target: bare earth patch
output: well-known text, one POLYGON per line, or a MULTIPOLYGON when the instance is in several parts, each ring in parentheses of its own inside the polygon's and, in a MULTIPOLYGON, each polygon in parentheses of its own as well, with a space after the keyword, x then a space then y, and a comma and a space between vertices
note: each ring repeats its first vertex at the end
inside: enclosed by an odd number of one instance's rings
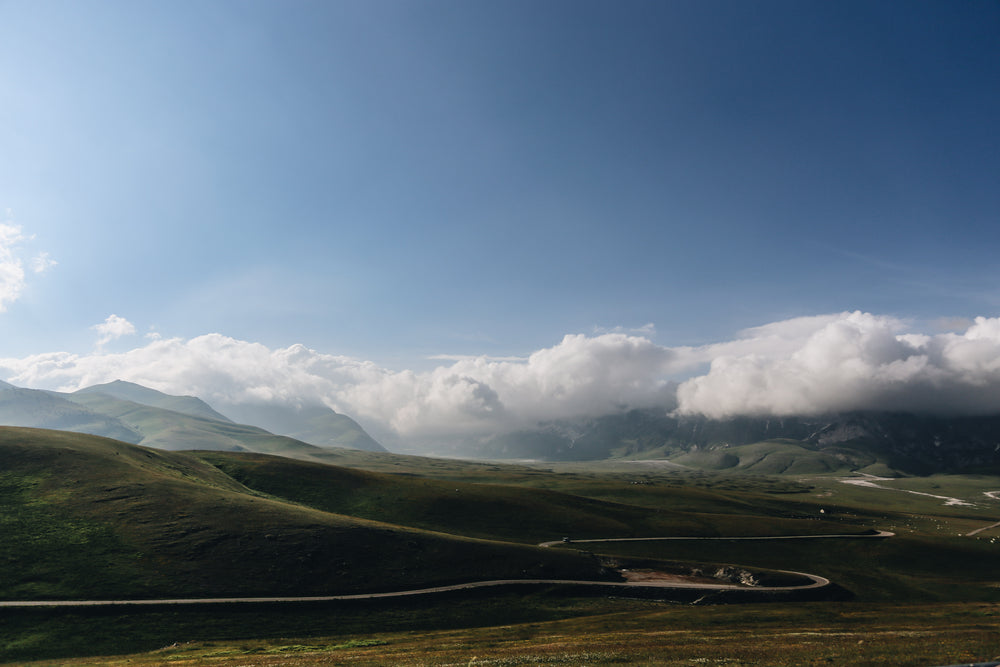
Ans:
POLYGON ((684 575, 648 569, 624 569, 620 571, 627 581, 631 583, 646 582, 669 583, 691 583, 714 584, 720 583, 718 579, 704 576, 684 575))

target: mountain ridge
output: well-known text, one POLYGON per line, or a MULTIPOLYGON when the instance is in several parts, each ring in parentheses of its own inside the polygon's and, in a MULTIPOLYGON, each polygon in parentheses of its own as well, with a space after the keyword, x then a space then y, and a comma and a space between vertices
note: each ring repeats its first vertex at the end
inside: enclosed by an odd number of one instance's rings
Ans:
POLYGON ((180 396, 170 395, 138 384, 120 380, 116 380, 108 383, 89 386, 72 393, 76 395, 90 393, 103 393, 116 398, 154 407, 167 409, 193 416, 231 422, 230 418, 218 412, 201 399, 193 396, 180 396))
POLYGON ((663 410, 645 409, 598 417, 545 423, 535 429, 496 435, 471 445, 477 455, 488 458, 534 458, 557 461, 621 458, 674 460, 697 453, 714 452, 717 456, 714 469, 742 469, 738 457, 723 461, 726 451, 756 443, 790 441, 803 451, 842 460, 845 469, 858 470, 875 464, 907 474, 1000 469, 1000 415, 973 417, 942 417, 899 412, 851 412, 799 417, 735 417, 721 421, 698 416, 676 417, 663 410))
POLYGON ((129 382, 117 381, 88 387, 69 393, 21 388, 7 383, 0 385, 0 425, 42 428, 90 434, 168 450, 197 449, 247 451, 308 457, 326 448, 344 447, 379 452, 387 451, 351 419, 328 410, 332 418, 325 414, 305 432, 323 445, 314 444, 285 434, 274 433, 257 424, 235 422, 194 396, 174 396, 129 382))

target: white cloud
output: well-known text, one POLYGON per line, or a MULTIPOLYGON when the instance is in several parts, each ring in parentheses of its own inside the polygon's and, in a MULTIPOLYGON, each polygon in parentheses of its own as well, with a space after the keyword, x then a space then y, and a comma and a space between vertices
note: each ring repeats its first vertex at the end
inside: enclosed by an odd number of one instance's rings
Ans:
MULTIPOLYGON (((299 345, 273 350, 259 344, 211 334, 188 340, 160 339, 124 353, 49 353, 18 359, 0 359, 0 370, 14 385, 69 390, 122 378, 168 392, 197 395, 217 405, 269 401, 302 404, 320 400, 332 408, 355 417, 379 431, 409 438, 484 432, 528 425, 540 420, 613 411, 626 405, 654 405, 670 399, 671 385, 663 378, 669 372, 673 353, 645 339, 616 334, 593 337, 580 335, 566 336, 558 345, 538 351, 525 360, 499 361, 484 357, 462 359, 427 372, 393 371, 367 361, 321 353, 299 345)), ((121 322, 108 318, 107 329, 128 328, 121 322)))
POLYGON ((23 264, 19 254, 19 246, 25 239, 20 226, 8 224, 0 224, 0 312, 4 312, 9 304, 18 299, 25 285, 25 274, 23 264))
POLYGON ((128 335, 134 334, 136 330, 133 324, 126 319, 112 313, 104 322, 90 327, 99 333, 97 345, 101 347, 111 341, 122 337, 128 335))
POLYGON ((608 333, 625 333, 644 336, 652 336, 656 334, 655 323, 647 323, 641 326, 629 328, 619 325, 611 328, 597 326, 593 327, 593 332, 598 335, 608 333))
MULTIPOLYGON (((26 285, 26 277, 23 254, 23 244, 33 238, 24 234, 21 226, 9 223, 0 223, 0 312, 5 312, 8 306, 19 299, 26 285)), ((30 268, 35 273, 42 273, 57 263, 44 252, 35 256, 30 262, 30 268)), ((7 215, 11 215, 8 209, 7 215)))
MULTIPOLYGON (((71 390, 120 378, 171 393, 196 395, 223 409, 228 404, 274 401, 296 405, 319 401, 362 422, 376 437, 431 441, 439 437, 483 435, 532 425, 545 420, 604 414, 628 407, 677 407, 681 413, 722 417, 735 414, 782 415, 860 409, 891 409, 971 414, 1000 412, 1000 319, 978 318, 962 333, 922 334, 896 318, 856 312, 790 319, 746 330, 733 340, 700 347, 665 348, 641 336, 612 333, 597 336, 571 335, 524 358, 451 357, 430 371, 390 370, 368 361, 318 352, 300 345, 277 349, 212 333, 188 340, 159 338, 126 352, 88 354, 52 353, 17 359, 0 359, 0 377, 21 386, 71 390), (683 373, 689 376, 679 387, 671 381, 683 373)), ((128 320, 107 318, 105 335, 135 332, 128 320)))
POLYGON ((979 318, 962 334, 951 333, 931 335, 905 332, 905 323, 895 318, 857 312, 779 322, 745 332, 746 338, 715 346, 708 373, 685 381, 678 389, 679 412, 721 417, 737 414, 777 415, 808 414, 849 410, 880 409, 965 414, 1000 413, 1000 319, 979 318))
POLYGON ((34 273, 39 274, 46 272, 49 269, 58 263, 50 257, 49 253, 45 252, 41 252, 32 259, 31 264, 31 268, 34 273))

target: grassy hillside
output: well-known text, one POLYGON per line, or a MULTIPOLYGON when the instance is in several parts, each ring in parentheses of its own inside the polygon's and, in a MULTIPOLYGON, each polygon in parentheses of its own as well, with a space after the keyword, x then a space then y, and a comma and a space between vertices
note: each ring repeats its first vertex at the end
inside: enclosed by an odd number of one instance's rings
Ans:
POLYGON ((220 421, 230 421, 229 419, 212 408, 202 400, 192 396, 178 396, 170 395, 133 383, 117 380, 112 382, 88 387, 77 391, 73 395, 93 393, 101 393, 124 400, 204 418, 220 421))
POLYGON ((114 417, 96 412, 84 406, 73 402, 60 395, 44 391, 18 388, 5 383, 0 388, 0 424, 5 425, 44 428, 100 434, 127 442, 138 443, 143 436, 114 417))
POLYGON ((525 574, 593 577, 600 573, 596 562, 584 556, 429 532, 322 511, 253 492, 213 466, 190 454, 159 451, 87 435, 19 428, 0 428, 0 521, 5 539, 0 544, 0 598, 24 599, 301 594, 308 595, 364 590, 387 590, 492 577, 519 577, 525 574))
MULTIPOLYGON (((201 459, 214 465, 249 488, 326 511, 385 521, 402 525, 478 537, 535 543, 564 536, 583 537, 617 537, 683 535, 823 533, 843 530, 841 525, 816 521, 763 515, 745 502, 740 506, 743 516, 713 512, 692 512, 689 507, 671 510, 669 500, 655 508, 585 497, 593 488, 578 487, 580 495, 506 484, 489 484, 385 474, 293 460, 280 457, 213 452, 197 454, 201 459)), ((496 481, 509 481, 501 471, 492 473, 496 481)), ((706 499, 700 509, 718 509, 706 499)), ((688 495, 684 491, 674 489, 678 500, 688 495)), ((728 502, 729 511, 737 504, 728 502)))
POLYGON ((100 392, 71 394, 71 400, 94 412, 110 416, 128 425, 143 438, 136 444, 167 450, 187 450, 200 449, 246 451, 277 453, 288 456, 308 456, 320 452, 320 448, 285 436, 278 436, 257 427, 195 416, 121 399, 100 392))
POLYGON ((336 412, 322 404, 295 407, 278 404, 263 404, 253 404, 223 405, 223 409, 235 420, 260 426, 274 433, 278 433, 322 447, 339 447, 378 452, 386 452, 384 448, 366 432, 352 418, 336 412))
MULTIPOLYGON (((0 599, 309 594, 412 588, 427 584, 507 576, 599 577, 600 563, 573 548, 585 548, 637 568, 635 559, 701 568, 722 564, 812 572, 829 577, 841 588, 842 600, 819 603, 773 603, 703 607, 574 595, 558 588, 469 592, 429 598, 284 605, 225 605, 210 609, 0 610, 0 662, 43 658, 73 665, 68 656, 154 652, 79 664, 200 664, 535 664, 914 664, 984 661, 996 657, 1000 594, 1000 478, 987 475, 878 479, 809 472, 777 477, 681 470, 653 462, 554 464, 548 468, 328 450, 321 455, 351 468, 249 453, 160 451, 80 434, 0 427, 0 599), (877 526, 898 533, 888 540, 739 541, 568 544, 542 550, 529 544, 546 539, 666 534, 769 535, 863 531, 877 526)), ((783 443, 745 453, 781 455, 783 443)))
MULTIPOLYGON (((638 601, 579 599, 555 596, 512 594, 480 599, 414 603, 306 606, 235 611, 173 613, 163 610, 116 616, 94 614, 72 618, 44 612, 26 611, 3 626, 11 631, 31 630, 34 641, 70 642, 78 647, 76 654, 110 656, 59 660, 60 666, 85 665, 105 667, 183 665, 206 667, 239 667, 271 665, 286 667, 326 667, 330 665, 411 667, 493 665, 635 665, 688 667, 699 665, 798 667, 805 665, 869 666, 878 665, 965 665, 1000 658, 996 637, 1000 631, 1000 612, 993 603, 919 605, 841 603, 833 604, 680 606, 638 601), (145 647, 146 654, 118 655, 122 635, 137 638, 132 644, 145 647)), ((36 664, 51 667, 52 660, 36 664)))
POLYGON ((694 449, 671 458, 674 463, 694 468, 709 470, 730 470, 768 475, 788 474, 793 475, 847 472, 875 464, 876 458, 856 452, 845 450, 817 450, 804 443, 788 440, 771 440, 751 444, 729 447, 715 447, 694 449))

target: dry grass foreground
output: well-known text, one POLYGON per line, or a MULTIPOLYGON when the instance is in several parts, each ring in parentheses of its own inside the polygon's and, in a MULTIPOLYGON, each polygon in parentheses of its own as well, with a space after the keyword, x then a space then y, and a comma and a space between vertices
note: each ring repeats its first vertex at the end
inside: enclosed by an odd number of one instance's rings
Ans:
POLYGON ((733 667, 744 665, 939 665, 991 660, 1000 656, 1000 605, 984 603, 912 606, 810 603, 786 606, 744 605, 696 608, 623 601, 628 610, 576 619, 471 629, 373 634, 349 637, 197 643, 170 646, 147 654, 59 661, 59 665, 87 665, 108 667, 155 665, 223 667, 365 665, 439 666, 506 665, 725 665, 733 667))

